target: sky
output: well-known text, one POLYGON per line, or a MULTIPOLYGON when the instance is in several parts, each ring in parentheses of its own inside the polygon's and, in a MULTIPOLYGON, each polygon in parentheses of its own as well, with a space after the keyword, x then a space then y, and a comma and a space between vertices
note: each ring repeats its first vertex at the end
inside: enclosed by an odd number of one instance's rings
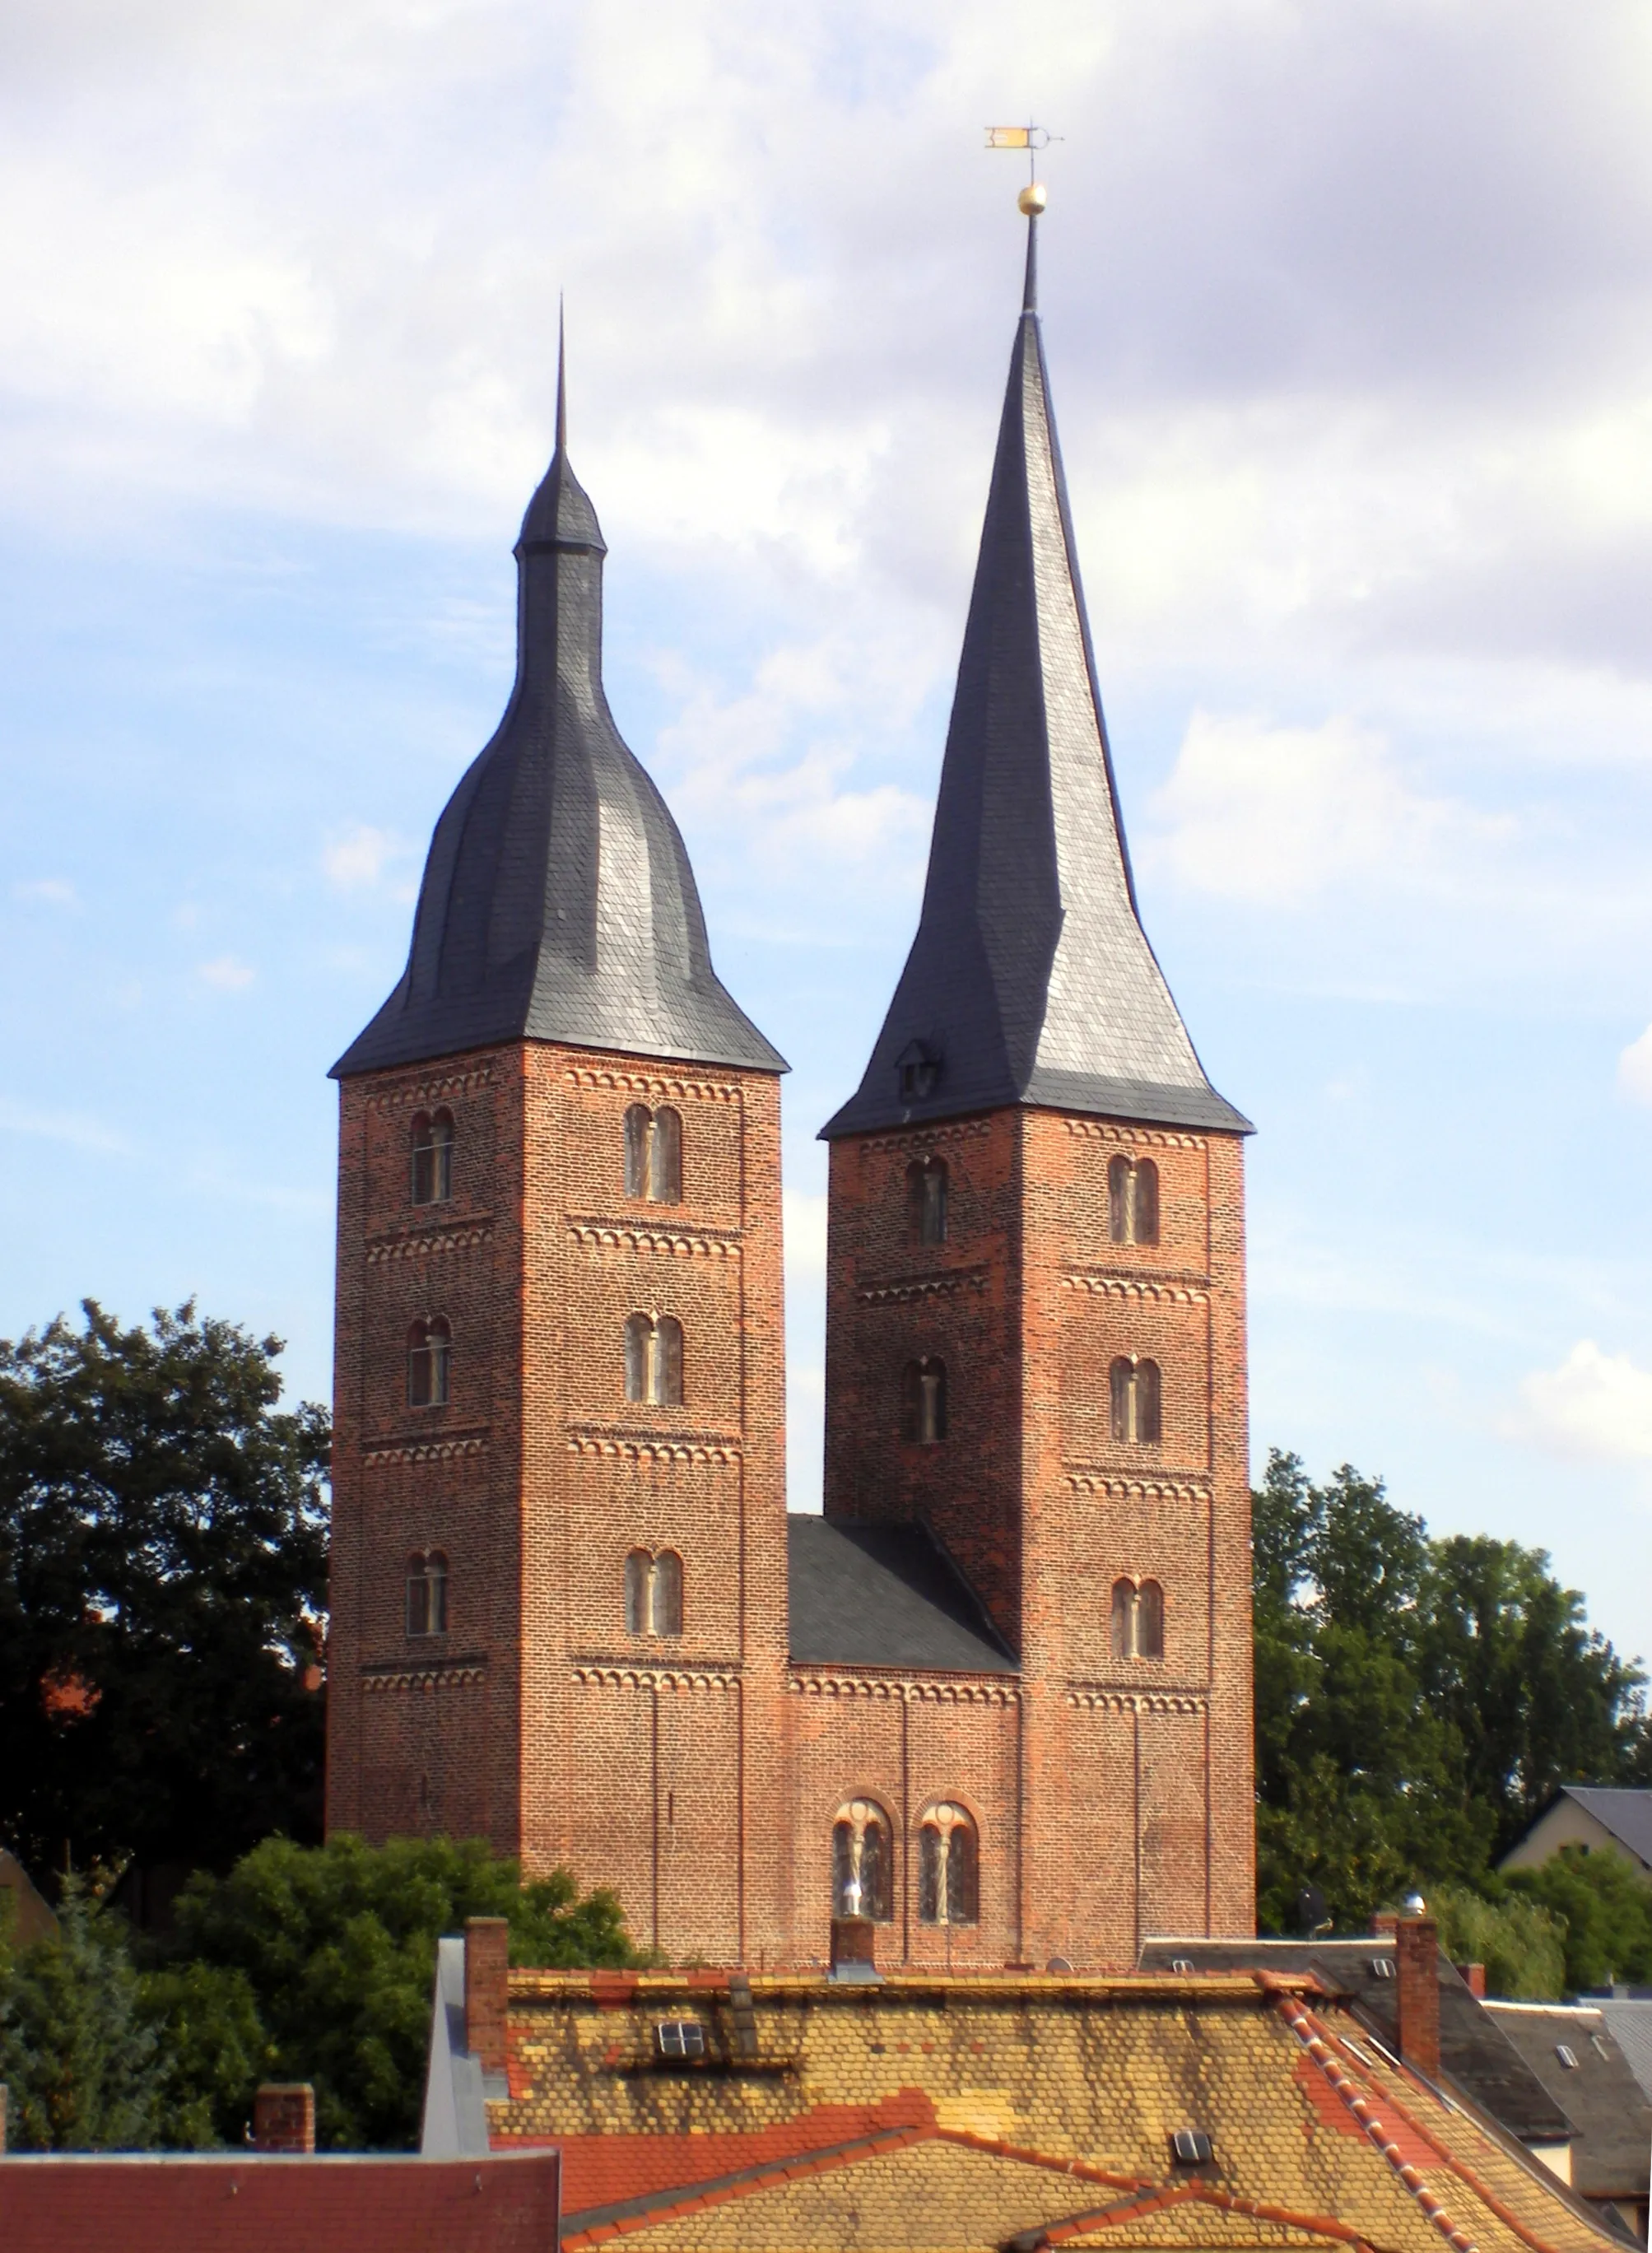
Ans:
POLYGON ((1636 0, 8 0, 0 38, 0 1335, 95 1296, 126 1319, 185 1300, 281 1336, 295 1394, 329 1389, 335 1094, 325 1071, 398 977, 429 828, 510 690, 515 529, 550 448, 558 294, 568 306, 571 454, 607 536, 607 682, 617 719, 682 824, 725 983, 784 1053, 792 1503, 819 1503, 825 1168, 815 1130, 856 1085, 914 928, 942 743, 1020 289, 1021 159, 983 148, 988 122, 1046 124, 1040 296, 1082 565, 1145 922, 1213 1082, 1258 1124, 1249 1151, 1253 1442, 1376 1474, 1436 1532, 1483 1531, 1543 1548, 1621 1650, 1652 1654, 1652 15, 1636 0))

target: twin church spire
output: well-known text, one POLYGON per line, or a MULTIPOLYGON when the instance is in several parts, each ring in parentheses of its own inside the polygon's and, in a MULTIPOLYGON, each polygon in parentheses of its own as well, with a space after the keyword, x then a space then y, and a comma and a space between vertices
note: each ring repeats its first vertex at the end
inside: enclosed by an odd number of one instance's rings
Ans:
MULTIPOLYGON (((1140 922, 1100 702, 1036 311, 1036 218, 1029 218, 1026 276, 940 784, 920 927, 860 1089, 823 1130, 829 1138, 913 1121, 1023 1105, 1232 1131, 1248 1124, 1208 1082, 1140 922)), ((341 1077, 520 1037, 778 1071, 784 1061, 733 1001, 712 970, 700 900, 680 834, 656 787, 617 733, 601 683, 601 528, 568 462, 560 354, 556 448, 519 538, 519 654, 516 687, 497 734, 462 780, 438 823, 424 874, 408 970, 387 1001, 334 1070, 341 1077)))

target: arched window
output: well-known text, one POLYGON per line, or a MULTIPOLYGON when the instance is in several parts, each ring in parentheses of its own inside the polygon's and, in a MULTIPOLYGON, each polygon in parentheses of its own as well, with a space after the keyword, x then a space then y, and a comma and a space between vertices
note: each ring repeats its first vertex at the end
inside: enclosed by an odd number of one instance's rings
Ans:
POLYGON ((451 1114, 444 1109, 431 1115, 422 1113, 415 1114, 411 1129, 411 1202, 417 1205, 449 1201, 451 1197, 454 1125, 451 1114))
POLYGON ((443 1635, 447 1630, 448 1565, 444 1553, 436 1550, 409 1558, 407 1581, 407 1631, 409 1636, 443 1635))
POLYGON ((625 1193, 629 1196, 671 1204, 682 1201, 682 1125, 680 1113, 668 1106, 652 1113, 645 1105, 633 1104, 625 1111, 624 1126, 625 1193))
POLYGON ((444 1406, 449 1402, 450 1389, 451 1331, 446 1318, 438 1317, 415 1322, 409 1329, 408 1343, 408 1405, 416 1407, 444 1406))
POLYGON ((1121 1154, 1113 1156, 1108 1166, 1109 1235, 1114 1243, 1156 1246, 1159 1240, 1159 1180, 1157 1164, 1151 1159, 1133 1160, 1121 1154))
POLYGON ((902 1436, 911 1444, 935 1445, 947 1437, 946 1369, 943 1362, 932 1357, 907 1364, 902 1374, 902 1436))
POLYGON ((638 1636, 648 1631, 651 1609, 651 1587, 653 1559, 649 1552, 638 1549, 629 1552, 625 1561, 624 1604, 626 1632, 638 1636))
POLYGON ((1164 1598, 1161 1586, 1156 1580, 1120 1578, 1112 1587, 1110 1641, 1114 1657, 1162 1660, 1164 1650, 1164 1598))
POLYGON ((680 1553, 666 1549, 654 1559, 652 1582, 652 1632, 659 1636, 677 1636, 682 1633, 683 1597, 683 1566, 680 1553))
POLYGON ((919 1918, 922 1922, 945 1925, 974 1924, 979 1917, 979 1860, 975 1825, 965 1809, 943 1801, 925 1810, 920 1824, 919 1918))
POLYGON ((1110 1371, 1111 1432, 1113 1441, 1123 1444, 1158 1444, 1162 1438, 1162 1406, 1161 1371, 1156 1361, 1121 1356, 1112 1362, 1110 1371))
POLYGON ((948 1168, 943 1160, 934 1156, 913 1161, 908 1169, 908 1188, 913 1228, 919 1244, 938 1246, 947 1239, 948 1168))
POLYGON ((622 1336, 625 1399, 662 1406, 683 1404, 683 1333, 680 1322, 672 1315, 662 1315, 656 1320, 645 1313, 634 1313, 627 1317, 622 1336))
POLYGON ((834 1820, 833 1838, 833 1901, 834 1915, 866 1917, 876 1922, 892 1922, 891 1851, 892 1832, 887 1815, 875 1802, 858 1798, 841 1805, 834 1820))
POLYGON ((655 1555, 644 1548, 630 1552, 625 1564, 625 1624, 628 1634, 676 1637, 682 1633, 683 1603, 683 1565, 680 1553, 668 1549, 655 1555))

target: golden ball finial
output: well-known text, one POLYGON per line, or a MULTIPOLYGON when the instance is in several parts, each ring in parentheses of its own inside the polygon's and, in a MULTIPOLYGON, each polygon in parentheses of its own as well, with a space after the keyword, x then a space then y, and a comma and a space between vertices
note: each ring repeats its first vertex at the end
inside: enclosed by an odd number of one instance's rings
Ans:
POLYGON ((1047 191, 1043 184, 1035 181, 1021 190, 1018 197, 1018 208, 1023 215, 1030 219, 1037 217, 1044 211, 1047 204, 1047 191))

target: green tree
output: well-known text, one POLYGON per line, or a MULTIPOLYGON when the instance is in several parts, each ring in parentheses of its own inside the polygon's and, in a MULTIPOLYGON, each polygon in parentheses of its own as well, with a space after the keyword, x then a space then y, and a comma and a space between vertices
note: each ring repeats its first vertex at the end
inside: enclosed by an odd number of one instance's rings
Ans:
POLYGON ((1488 1994, 1511 1999, 1558 1999, 1566 1991, 1566 1922, 1536 1900, 1512 1894, 1494 1881, 1487 1893, 1449 1885, 1432 1887, 1427 1896, 1430 1908, 1439 1921, 1440 1944, 1454 1963, 1480 1962, 1484 1967, 1488 1994))
POLYGON ((1652 1979, 1652 1888, 1625 1859, 1608 1850, 1593 1853, 1580 1846, 1566 1846, 1539 1866, 1509 1873, 1505 1881, 1511 1895, 1543 1908, 1565 1928, 1565 1985, 1571 1992, 1618 1982, 1643 1983, 1652 1979))
POLYGON ((58 1907, 59 1933, 17 1952, 5 1980, 3 2019, 0 2019, 0 2080, 9 2087, 9 2136, 19 2148, 44 2150, 145 2149, 156 2140, 157 2117, 154 2029, 143 2021, 137 1975, 129 1957, 124 1922, 107 1910, 90 1881, 73 1873, 64 1879, 58 1907))
MULTIPOLYGON (((306 1849, 283 1838, 267 1839, 223 1879, 197 1876, 178 1901, 180 1948, 194 1969, 240 1978, 253 1996, 276 2077, 312 2082, 317 2090, 318 2140, 333 2148, 404 2147, 416 2137, 426 2065, 437 1937, 459 1931, 471 1915, 503 1915, 510 1921, 512 1961, 527 1965, 625 1965, 635 1961, 616 1897, 602 1890, 581 1897, 566 1871, 524 1884, 516 1863, 493 1857, 481 1842, 399 1840, 374 1849, 351 1837, 334 1837, 324 1848, 306 1849)), ((220 2134, 234 2132, 234 2105, 227 2079, 213 2119, 220 2134)))
POLYGON ((326 1566, 324 1480, 329 1442, 326 1412, 313 1405, 280 1412, 279 1343, 197 1315, 192 1304, 128 1330, 89 1301, 79 1329, 62 1318, 16 1343, 0 1341, 0 1833, 36 1868, 125 1859, 221 1867, 274 1829, 318 1836, 324 1706, 315 1686, 326 1566))
POLYGON ((239 1969, 185 1960, 144 1971, 140 1979, 140 2010, 156 2034, 157 2097, 156 2142, 171 2149, 204 2149, 241 2143, 250 2119, 256 2087, 276 2073, 276 2047, 263 2025, 252 1984, 239 1969))

